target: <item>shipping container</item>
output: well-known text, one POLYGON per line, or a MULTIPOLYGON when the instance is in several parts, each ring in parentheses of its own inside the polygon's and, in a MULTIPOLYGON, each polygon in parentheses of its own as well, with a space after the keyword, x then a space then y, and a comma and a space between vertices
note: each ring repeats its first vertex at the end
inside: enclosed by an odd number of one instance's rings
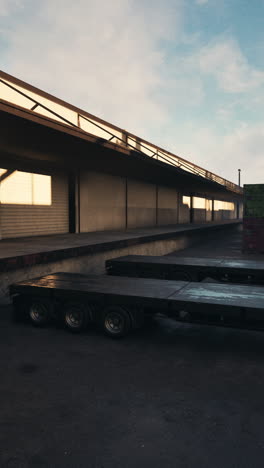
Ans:
POLYGON ((248 184, 244 186, 244 206, 243 229, 243 251, 247 252, 260 253, 264 253, 264 184, 248 184))

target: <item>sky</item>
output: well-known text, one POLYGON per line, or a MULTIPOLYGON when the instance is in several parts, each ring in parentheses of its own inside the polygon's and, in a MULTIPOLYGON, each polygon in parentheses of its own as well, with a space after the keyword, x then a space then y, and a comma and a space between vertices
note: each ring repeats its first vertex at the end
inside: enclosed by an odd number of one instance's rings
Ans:
POLYGON ((264 183, 264 30, 263 26, 264 10, 264 0, 74 0, 0 0, 0 69, 9 73, 95 115, 131 132, 234 182, 238 181, 238 168, 241 168, 241 183, 264 183))

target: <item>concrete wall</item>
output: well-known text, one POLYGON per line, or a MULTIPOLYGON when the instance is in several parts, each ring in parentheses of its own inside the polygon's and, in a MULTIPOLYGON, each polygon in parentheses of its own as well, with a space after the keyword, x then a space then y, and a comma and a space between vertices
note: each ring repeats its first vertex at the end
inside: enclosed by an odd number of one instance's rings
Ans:
POLYGON ((21 281, 61 271, 65 272, 89 274, 105 274, 105 260, 127 255, 165 255, 174 251, 183 249, 191 245, 193 241, 192 237, 184 235, 175 239, 156 241, 145 243, 119 249, 108 250, 104 252, 96 253, 92 255, 85 255, 58 261, 16 270, 5 273, 0 273, 0 304, 10 303, 8 291, 9 285, 21 281))
POLYGON ((130 228, 152 226, 156 225, 156 186, 151 184, 147 184, 139 181, 128 179, 127 186, 127 227, 130 228))
MULTIPOLYGON (((195 197, 193 197, 193 223, 197 223, 212 222, 212 200, 195 197)), ((237 215, 237 207, 236 203, 226 202, 215 200, 214 203, 214 221, 231 220, 236 219, 237 215)), ((178 223, 190 223, 190 210, 191 202, 190 197, 184 196, 179 195, 179 210, 178 223)))
POLYGON ((178 222, 178 199, 179 195, 177 191, 173 189, 162 186, 158 187, 157 201, 158 199, 158 213, 157 217, 158 225, 162 225, 177 224, 178 222))
MULTIPOLYGON (((150 184, 132 179, 94 172, 85 172, 80 175, 80 232, 86 232, 155 226, 183 223, 190 223, 191 213, 191 198, 178 193, 177 189, 150 184)), ((212 201, 197 197, 193 197, 192 223, 203 223, 212 221, 212 201)), ((237 204, 222 202, 215 200, 215 215, 214 220, 218 221, 235 218, 237 213, 237 204)))
POLYGON ((212 200, 208 199, 205 200, 206 214, 206 221, 208 222, 212 221, 212 200))
POLYGON ((235 219, 237 216, 237 207, 236 203, 225 202, 217 201, 217 199, 214 203, 214 219, 215 221, 228 220, 235 219))
POLYGON ((231 210, 217 210, 219 211, 215 211, 214 215, 214 219, 215 221, 228 220, 235 219, 236 217, 236 209, 235 211, 231 210))
POLYGON ((126 208, 125 204, 126 194, 126 186, 124 178, 114 176, 102 173, 90 172, 85 172, 80 174, 80 232, 88 232, 104 230, 124 229, 126 225, 126 208))
POLYGON ((193 197, 193 222, 196 223, 202 223, 206 222, 206 200, 203 198, 193 197))
POLYGON ((189 223, 190 221, 190 197, 183 197, 182 194, 179 194, 179 201, 178 208, 179 206, 178 222, 181 223, 189 223))
POLYGON ((202 223, 206 222, 206 210, 202 208, 194 208, 193 211, 193 223, 202 223))

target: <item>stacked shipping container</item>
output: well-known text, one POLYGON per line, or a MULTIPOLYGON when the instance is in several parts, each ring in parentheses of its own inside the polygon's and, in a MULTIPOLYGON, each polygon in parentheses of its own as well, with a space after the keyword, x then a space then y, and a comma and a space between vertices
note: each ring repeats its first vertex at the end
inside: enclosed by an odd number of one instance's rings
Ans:
POLYGON ((255 252, 264 253, 264 184, 253 184, 251 185, 244 185, 244 207, 243 230, 243 251, 248 252, 255 252))

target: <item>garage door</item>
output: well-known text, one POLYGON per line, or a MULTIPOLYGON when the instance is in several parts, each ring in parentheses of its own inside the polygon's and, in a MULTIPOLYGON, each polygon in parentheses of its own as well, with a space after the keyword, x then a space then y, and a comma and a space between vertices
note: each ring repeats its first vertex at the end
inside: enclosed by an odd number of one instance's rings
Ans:
POLYGON ((45 175, 36 174, 7 169, 0 169, 0 234, 2 239, 7 238, 62 233, 67 233, 69 229, 68 214, 68 180, 66 175, 59 174, 45 175))

